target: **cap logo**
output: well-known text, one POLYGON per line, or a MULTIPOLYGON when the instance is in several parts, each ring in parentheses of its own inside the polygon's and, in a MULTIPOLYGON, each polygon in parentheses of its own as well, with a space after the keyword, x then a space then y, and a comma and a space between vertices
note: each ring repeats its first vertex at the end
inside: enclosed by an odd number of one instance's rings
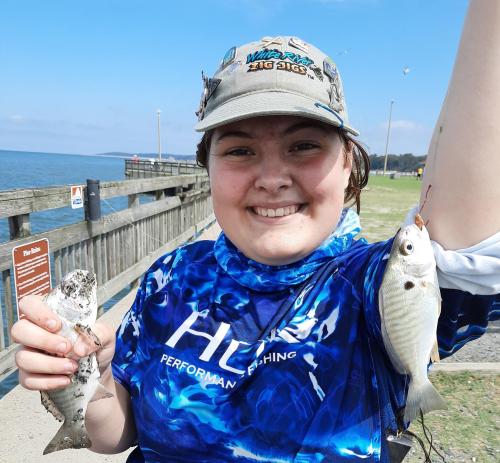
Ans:
POLYGON ((279 36, 277 37, 265 37, 261 39, 262 44, 260 45, 266 48, 274 44, 278 45, 282 45, 283 44, 279 36))
POLYGON ((331 59, 332 58, 325 58, 324 62, 323 63, 323 69, 325 74, 331 79, 335 80, 338 76, 337 68, 331 59))
POLYGON ((279 62, 271 61, 258 61, 256 62, 250 63, 247 72, 252 72, 264 70, 270 70, 275 69, 275 64, 277 70, 287 71, 302 75, 307 75, 307 69, 305 66, 292 63, 284 61, 277 61, 279 62))
POLYGON ((200 121, 204 118, 204 115, 207 103, 217 88, 221 81, 221 79, 215 78, 207 78, 202 70, 202 74, 203 86, 204 86, 200 102, 199 110, 195 113, 200 121))
POLYGON ((276 49, 270 49, 272 50, 266 48, 247 55, 247 64, 252 63, 256 61, 261 61, 274 60, 272 59, 287 61, 285 60, 290 60, 291 62, 305 66, 308 66, 314 63, 312 59, 306 56, 302 56, 298 54, 291 52, 282 52, 276 49))
POLYGON ((221 64, 220 69, 221 70, 225 68, 234 61, 236 54, 236 47, 234 46, 228 50, 224 56, 224 57, 221 64))
POLYGON ((307 44, 303 41, 295 37, 291 37, 288 43, 289 45, 302 51, 306 53, 309 51, 309 48, 307 44))

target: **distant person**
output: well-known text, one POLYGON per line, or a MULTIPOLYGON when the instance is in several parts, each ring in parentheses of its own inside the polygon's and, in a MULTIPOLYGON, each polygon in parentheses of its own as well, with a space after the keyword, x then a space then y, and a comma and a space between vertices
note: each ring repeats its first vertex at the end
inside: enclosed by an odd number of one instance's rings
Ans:
MULTIPOLYGON (((85 420, 95 452, 114 453, 136 446, 127 461, 156 463, 355 462, 390 462, 388 434, 393 436, 410 426, 399 416, 406 403, 407 376, 396 373, 383 344, 377 298, 393 239, 373 244, 355 238, 359 231, 360 192, 368 180, 369 158, 349 120, 339 72, 332 59, 311 44, 290 36, 270 37, 228 50, 213 78, 206 78, 197 129, 203 132, 196 159, 208 169, 215 214, 223 232, 216 241, 189 243, 158 259, 144 276, 133 305, 116 334, 103 321, 94 327, 104 346, 97 352, 104 384, 115 396, 90 404, 85 420)), ((441 356, 446 357, 484 332, 499 296, 500 184, 495 179, 500 166, 499 112, 500 48, 498 4, 472 0, 454 74, 431 148, 421 198, 438 262, 443 301, 437 335, 441 356)), ((25 388, 45 390, 64 387, 77 364, 67 358, 70 347, 57 333, 59 321, 38 296, 27 297, 19 304, 23 317, 12 329, 13 338, 24 346, 17 356, 20 382, 25 388)), ((90 351, 83 337, 73 348, 79 357, 90 351)), ((410 291, 413 282, 401 282, 410 291)))
POLYGON ((423 175, 423 168, 419 167, 417 170, 417 177, 416 175, 417 180, 421 180, 423 175))
POLYGON ((133 163, 139 163, 139 158, 137 154, 134 154, 132 158, 133 163))

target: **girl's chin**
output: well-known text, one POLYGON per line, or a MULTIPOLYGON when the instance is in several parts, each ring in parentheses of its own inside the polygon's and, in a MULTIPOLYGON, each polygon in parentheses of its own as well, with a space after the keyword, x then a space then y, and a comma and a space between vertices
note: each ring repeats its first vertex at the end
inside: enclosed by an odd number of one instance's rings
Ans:
POLYGON ((289 245, 285 246, 276 245, 274 246, 271 245, 264 248, 261 247, 250 249, 246 246, 247 249, 243 251, 246 256, 262 264, 275 266, 280 265, 284 265, 299 261, 300 260, 309 254, 315 249, 306 250, 302 247, 289 245))

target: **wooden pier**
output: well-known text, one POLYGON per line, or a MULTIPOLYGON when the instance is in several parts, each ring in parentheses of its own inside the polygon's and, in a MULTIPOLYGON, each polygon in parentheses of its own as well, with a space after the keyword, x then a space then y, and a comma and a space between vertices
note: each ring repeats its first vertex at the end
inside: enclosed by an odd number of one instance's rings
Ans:
POLYGON ((180 162, 162 161, 155 159, 146 160, 144 159, 127 159, 125 162, 125 175, 127 179, 142 178, 149 178, 168 175, 168 176, 190 174, 198 174, 206 171, 205 169, 198 166, 193 162, 179 161, 180 162))
POLYGON ((98 305, 102 305, 119 292, 138 280, 155 259, 194 238, 203 230, 215 222, 211 202, 208 177, 205 171, 194 165, 191 173, 184 173, 184 168, 174 163, 166 163, 154 177, 140 177, 139 170, 130 170, 129 180, 100 183, 100 198, 104 201, 110 198, 121 196, 128 196, 128 208, 106 215, 95 221, 88 220, 32 235, 30 228, 30 213, 69 206, 71 198, 69 185, 35 189, 23 189, 0 192, 0 219, 8 218, 11 240, 0 244, 0 267, 3 296, 1 303, 4 309, 5 317, 0 309, 0 382, 15 369, 14 356, 16 346, 10 336, 10 329, 16 319, 16 308, 13 285, 12 251, 14 247, 42 238, 48 238, 53 265, 52 283, 57 284, 63 275, 75 268, 79 268, 95 272, 98 280, 98 305), (154 194, 155 200, 141 205, 139 199, 143 194, 154 194), (175 164, 169 174, 167 164, 175 164), (4 336, 5 326, 8 332, 4 336))

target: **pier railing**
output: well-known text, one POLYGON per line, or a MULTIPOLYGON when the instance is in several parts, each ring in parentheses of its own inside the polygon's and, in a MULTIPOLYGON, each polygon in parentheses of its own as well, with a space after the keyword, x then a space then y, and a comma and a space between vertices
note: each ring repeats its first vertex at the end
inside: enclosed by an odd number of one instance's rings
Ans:
POLYGON ((88 220, 32 235, 30 229, 30 213, 69 206, 71 199, 69 186, 0 191, 0 219, 7 218, 9 223, 10 241, 0 243, 0 262, 2 296, 0 312, 0 381, 15 368, 14 360, 15 346, 10 336, 10 329, 17 316, 13 281, 12 252, 14 247, 47 237, 52 261, 52 282, 57 284, 63 275, 76 268, 85 269, 96 273, 98 281, 98 302, 100 306, 138 279, 156 258, 196 236, 214 221, 207 175, 201 170, 196 174, 191 174, 108 182, 102 182, 100 186, 100 196, 102 200, 119 196, 128 196, 128 208, 106 215, 95 221, 88 220), (154 196, 155 200, 141 204, 139 198, 146 193, 154 196))
POLYGON ((176 161, 165 161, 154 159, 149 160, 139 159, 127 159, 125 162, 125 175, 127 179, 140 178, 149 178, 158 176, 169 175, 196 174, 204 172, 204 169, 198 166, 194 162, 176 161))

